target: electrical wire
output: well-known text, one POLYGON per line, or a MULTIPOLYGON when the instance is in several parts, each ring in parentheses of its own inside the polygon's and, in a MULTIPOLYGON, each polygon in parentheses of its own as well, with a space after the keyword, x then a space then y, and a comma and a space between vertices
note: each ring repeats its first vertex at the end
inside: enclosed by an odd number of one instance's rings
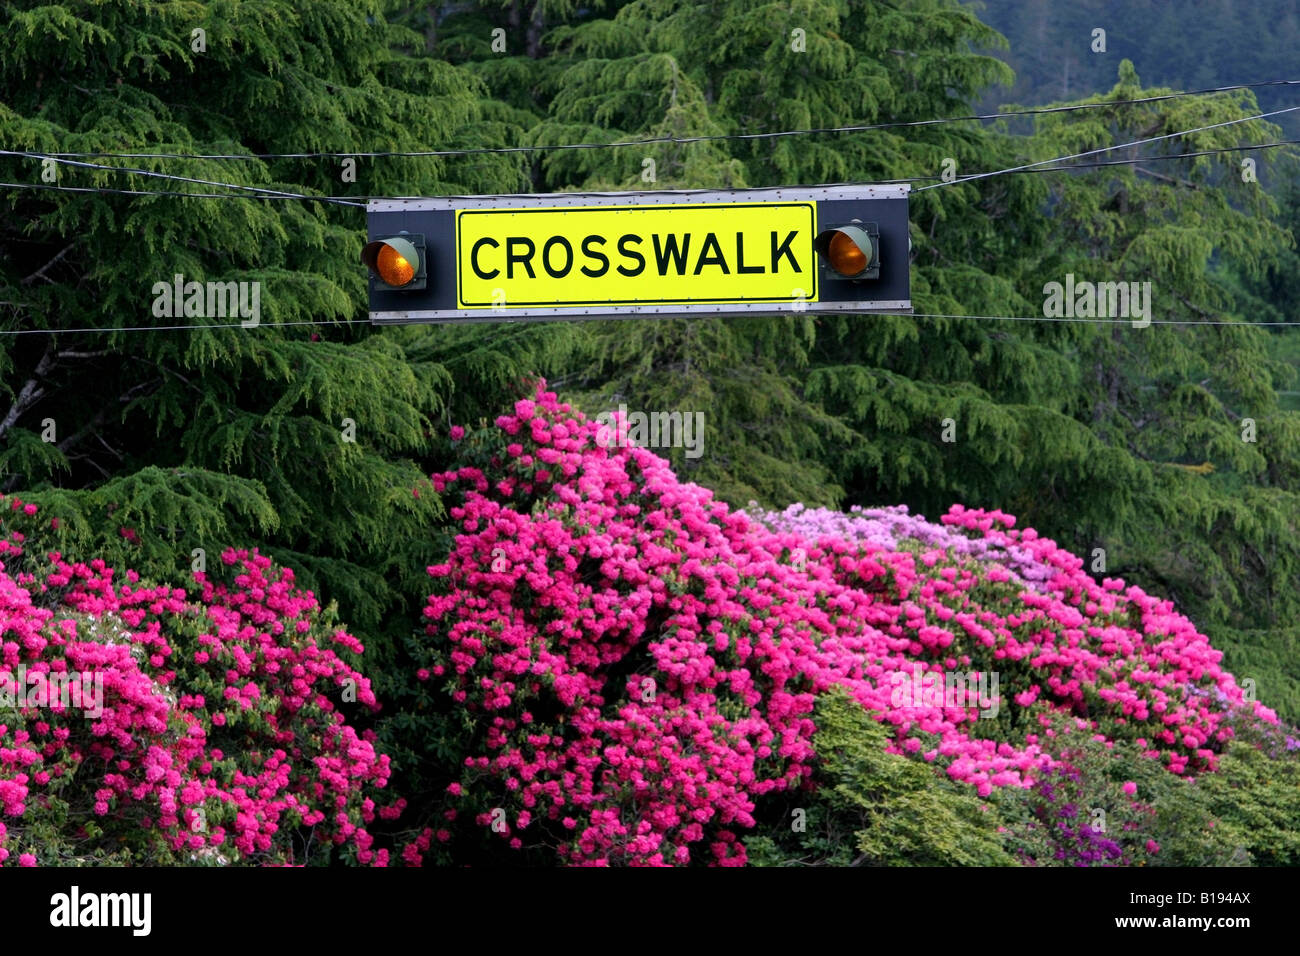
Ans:
POLYGON ((1134 165, 1142 163, 1171 159, 1193 158, 1206 155, 1272 148, 1289 145, 1300 144, 1300 140, 1284 140, 1271 143, 1242 146, 1214 148, 1184 153, 1141 157, 1130 159, 1103 161, 1092 163, 1079 164, 1020 170, 1016 173, 1032 173, 1053 172, 1061 170, 1098 168, 1121 165, 1134 165))
MULTIPOLYGON (((339 197, 324 197, 305 195, 249 195, 234 193, 193 193, 174 191, 157 191, 122 189, 107 187, 89 187, 67 186, 39 183, 0 183, 0 188, 9 188, 21 190, 37 190, 150 197, 192 198, 197 199, 273 200, 307 200, 336 204, 340 202, 339 197)), ((363 202, 345 202, 349 206, 364 206, 363 202)))
POLYGON ((0 330, 0 335, 57 334, 78 334, 89 333, 110 334, 118 332, 143 332, 188 331, 224 329, 241 329, 248 332, 253 329, 301 326, 316 326, 368 324, 369 319, 335 319, 331 320, 303 320, 267 323, 260 323, 246 328, 240 323, 215 323, 187 325, 104 327, 0 330))
MULTIPOLYGON (((290 194, 190 193, 186 192, 119 189, 107 187, 81 187, 36 183, 0 183, 0 187, 21 190, 40 190, 187 198, 248 200, 285 200, 302 199, 320 202, 341 202, 350 206, 361 206, 370 201, 389 201, 406 198, 413 199, 436 197, 396 197, 384 195, 368 195, 344 197, 330 197, 290 194)), ((1300 144, 1300 140, 1283 140, 1275 142, 1216 148, 1180 153, 1067 165, 999 170, 1000 174, 1042 173, 1110 167, 1189 158, 1226 153, 1267 149, 1300 144)), ((787 185, 745 188, 746 192, 920 183, 930 183, 942 179, 936 176, 863 181, 855 181, 810 185, 787 185)), ((633 197, 644 193, 688 195, 715 190, 697 189, 675 190, 627 190, 626 195, 633 197)), ((441 194, 435 198, 458 199, 483 199, 482 194, 441 194)), ((608 195, 608 192, 578 192, 562 193, 567 196, 580 195, 608 195)), ((500 194, 505 198, 533 194, 500 194)))
POLYGON ((1133 141, 1128 143, 1104 147, 1014 167, 957 178, 951 181, 936 183, 917 188, 916 192, 1026 170, 1063 161, 1146 144, 1246 122, 1300 110, 1299 106, 1271 111, 1195 128, 1133 141))
POLYGON ((946 124, 999 119, 1017 116, 1049 114, 1136 104, 1273 86, 1300 86, 1300 80, 1272 80, 1156 95, 1132 99, 1004 111, 999 113, 861 125, 815 128, 752 133, 708 134, 685 137, 664 136, 608 143, 587 143, 408 151, 398 150, 383 151, 219 154, 184 153, 142 153, 106 151, 49 153, 49 157, 102 158, 143 158, 246 161, 273 159, 424 157, 449 157, 527 152, 620 148, 665 144, 683 145, 713 141, 770 139, 797 136, 847 133, 899 128, 912 128, 946 124))
MULTIPOLYGON (((872 312, 871 315, 887 315, 932 318, 1011 321, 1030 322, 1095 324, 1130 324, 1135 321, 1130 318, 1086 317, 1010 316, 944 314, 889 312, 872 312)), ((1146 325, 1175 326, 1235 326, 1245 328, 1280 327, 1300 329, 1300 321, 1252 322, 1241 320, 1168 320, 1152 319, 1138 327, 1143 329, 1146 325)))
POLYGON ((1 155, 55 162, 80 168, 87 168, 99 171, 130 174, 207 186, 246 191, 258 196, 314 200, 352 206, 362 206, 365 204, 332 197, 314 197, 303 194, 278 190, 262 187, 229 183, 181 176, 154 171, 125 167, 119 167, 55 157, 47 154, 5 150, 0 150, 1 155))
MULTIPOLYGON (((336 319, 332 320, 305 320, 257 324, 246 329, 239 323, 212 323, 191 325, 65 328, 0 330, 0 335, 10 336, 36 334, 64 335, 79 334, 110 334, 118 332, 148 332, 241 329, 246 332, 255 329, 309 326, 344 326, 368 324, 369 319, 336 319)), ((836 315, 853 314, 857 315, 939 319, 1114 325, 1134 324, 1133 318, 1019 316, 944 314, 873 310, 860 313, 832 313, 836 315)), ((1287 328, 1300 329, 1300 321, 1280 321, 1250 322, 1242 320, 1196 320, 1150 319, 1141 326, 1212 327, 1234 326, 1241 328, 1287 328)), ((534 320, 502 318, 501 323, 539 321, 534 320)), ((818 315, 814 302, 804 311, 818 315)), ((454 322, 424 324, 467 324, 454 322)))
MULTIPOLYGON (((1039 168, 1015 168, 995 171, 991 174, 1022 173, 1038 173, 1097 168, 1197 157, 1222 153, 1258 150, 1300 144, 1300 140, 1283 140, 1275 142, 1216 148, 1180 153, 1156 155, 1126 159, 1039 168)), ((749 187, 737 191, 748 193, 787 190, 805 190, 854 186, 874 186, 919 183, 932 183, 943 178, 938 176, 927 176, 863 181, 851 181, 805 185, 785 185, 749 187)), ((705 192, 718 192, 727 190, 695 188, 671 190, 628 190, 623 193, 630 197, 646 194, 690 195, 705 192)), ((445 194, 435 197, 408 197, 376 196, 354 197, 374 201, 390 201, 404 199, 436 198, 445 199, 484 199, 483 195, 465 194, 445 194)), ((573 196, 608 196, 610 191, 569 191, 556 195, 573 196)), ((526 194, 501 194, 501 198, 537 195, 526 194)))

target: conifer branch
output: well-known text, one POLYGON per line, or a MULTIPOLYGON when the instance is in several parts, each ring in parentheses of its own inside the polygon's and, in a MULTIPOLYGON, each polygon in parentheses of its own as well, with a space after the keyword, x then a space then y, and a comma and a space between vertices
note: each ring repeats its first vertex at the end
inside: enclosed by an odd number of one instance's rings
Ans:
POLYGON ((21 285, 30 285, 39 278, 44 278, 47 271, 61 260, 73 249, 76 244, 75 240, 66 246, 44 265, 34 273, 21 280, 21 285))
POLYGON ((84 461, 96 470, 106 479, 112 479, 112 474, 103 468, 89 453, 69 456, 69 460, 84 461))
POLYGON ((10 430, 16 422, 30 407, 34 406, 45 393, 45 389, 38 384, 54 363, 53 344, 50 343, 33 371, 32 376, 23 385, 8 412, 0 422, 0 437, 10 430))
POLYGON ((93 419, 76 432, 56 444, 60 451, 66 452, 77 445, 87 435, 94 429, 104 422, 106 415, 106 408, 102 406, 93 419))
POLYGON ((1194 190, 1200 188, 1197 184, 1184 180, 1164 175, 1140 166, 1134 166, 1136 172, 1142 173, 1156 179, 1176 185, 1180 185, 1194 190))

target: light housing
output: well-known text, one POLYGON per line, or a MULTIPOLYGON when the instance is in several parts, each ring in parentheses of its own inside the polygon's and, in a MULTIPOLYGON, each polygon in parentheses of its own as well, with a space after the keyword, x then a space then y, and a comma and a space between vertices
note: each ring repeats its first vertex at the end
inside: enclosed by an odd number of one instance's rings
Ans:
POLYGON ((427 271, 425 259, 425 236, 403 233, 396 236, 379 238, 367 243, 361 253, 361 261, 370 271, 373 288, 378 291, 409 291, 422 290, 427 287, 427 271))
POLYGON ((821 259, 823 277, 835 280, 849 280, 878 279, 880 275, 879 232, 877 223, 856 222, 823 230, 814 241, 815 248, 821 259))

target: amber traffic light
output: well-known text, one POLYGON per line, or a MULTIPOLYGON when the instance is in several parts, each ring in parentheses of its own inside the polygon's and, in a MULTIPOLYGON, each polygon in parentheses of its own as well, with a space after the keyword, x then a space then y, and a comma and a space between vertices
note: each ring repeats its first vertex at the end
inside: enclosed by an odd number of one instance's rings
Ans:
POLYGON ((427 283, 424 236, 405 234, 373 240, 365 245, 361 254, 361 261, 370 271, 376 290, 385 291, 425 290, 427 283))
POLYGON ((875 223, 859 223, 827 229, 817 236, 814 245, 823 262, 824 270, 828 278, 854 280, 879 278, 879 232, 875 223))

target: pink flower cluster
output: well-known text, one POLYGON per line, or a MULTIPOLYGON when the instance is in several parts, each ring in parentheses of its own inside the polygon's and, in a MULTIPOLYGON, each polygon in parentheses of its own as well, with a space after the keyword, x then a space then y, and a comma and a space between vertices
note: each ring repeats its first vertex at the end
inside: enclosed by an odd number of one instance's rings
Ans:
POLYGON ((1002 515, 956 508, 936 526, 896 511, 841 514, 795 510, 761 519, 714 501, 709 491, 677 480, 664 460, 637 446, 602 447, 590 422, 542 387, 487 429, 462 442, 477 463, 432 477, 455 504, 450 513, 462 528, 446 561, 428 569, 437 583, 425 609, 428 639, 420 679, 436 675, 480 730, 450 798, 447 820, 473 823, 513 847, 546 847, 573 864, 742 864, 757 799, 768 793, 809 786, 815 762, 812 713, 817 694, 839 684, 895 731, 893 751, 918 755, 987 795, 994 786, 1029 787, 1055 760, 1048 714, 1069 715, 1110 732, 1141 731, 1172 771, 1213 766, 1216 746, 1231 732, 1221 719, 1243 695, 1204 638, 1169 606, 1115 580, 1096 583, 1082 572, 1082 561, 1002 515), (890 677, 917 662, 931 671, 1001 672, 1007 699, 998 718, 981 720, 975 707, 895 705, 890 677), (1039 719, 1012 724, 1010 714, 1028 707, 1039 719))
MULTIPOLYGON (((957 663, 996 669, 1013 678, 1014 703, 1026 708, 1041 698, 1055 709, 1105 722, 1112 734, 1151 737, 1147 755, 1160 758, 1176 773, 1215 768, 1218 747, 1233 734, 1224 721, 1231 711, 1243 707, 1265 722, 1277 723, 1276 713, 1257 702, 1249 702, 1231 674, 1220 668, 1222 657, 1188 619, 1174 612, 1172 602, 1158 600, 1119 579, 1105 578, 1100 584, 1083 570, 1084 561, 1031 529, 1015 530, 1013 516, 953 506, 938 526, 907 516, 904 509, 860 513, 847 523, 839 513, 796 509, 762 516, 770 527, 796 529, 805 541, 814 541, 808 560, 823 560, 850 545, 875 554, 877 549, 905 555, 904 564, 924 566, 919 576, 908 571, 907 605, 944 631, 939 643, 962 650, 957 663), (879 515, 888 515, 889 527, 883 534, 879 515), (993 608, 1011 602, 1011 614, 993 608)), ((918 644, 928 643, 918 631, 918 644)))
MULTIPOLYGON (((195 575, 202 594, 196 601, 181 589, 142 586, 133 571, 121 579, 101 561, 69 562, 55 552, 43 561, 24 555, 21 531, 0 540, 0 681, 14 688, 16 672, 95 672, 104 678, 101 715, 56 705, 19 707, 17 720, 0 721, 0 863, 27 844, 26 835, 50 812, 66 812, 69 842, 93 852, 95 832, 114 835, 143 854, 141 860, 218 853, 229 862, 294 862, 293 830, 314 827, 316 839, 352 847, 361 863, 385 864, 387 851, 374 851, 365 826, 376 814, 366 791, 386 785, 389 760, 346 723, 337 705, 350 699, 378 710, 369 682, 317 638, 327 633, 315 596, 294 587, 292 571, 274 568, 266 556, 230 550, 221 557, 233 580, 226 584, 195 575)), ((363 650, 354 638, 335 628, 328 642, 355 654, 363 650)))

